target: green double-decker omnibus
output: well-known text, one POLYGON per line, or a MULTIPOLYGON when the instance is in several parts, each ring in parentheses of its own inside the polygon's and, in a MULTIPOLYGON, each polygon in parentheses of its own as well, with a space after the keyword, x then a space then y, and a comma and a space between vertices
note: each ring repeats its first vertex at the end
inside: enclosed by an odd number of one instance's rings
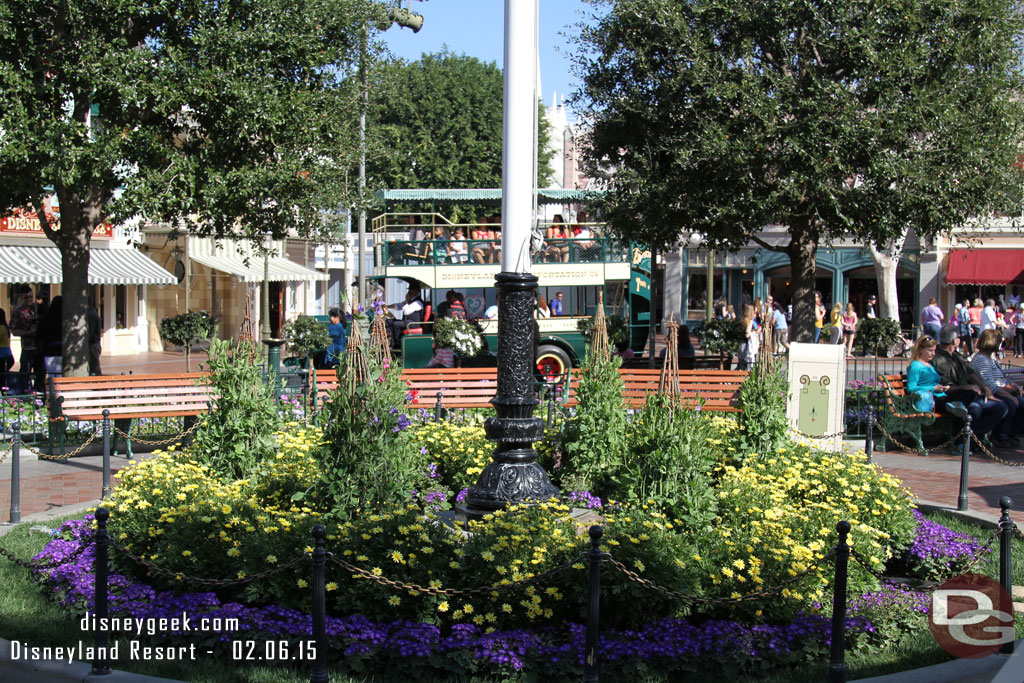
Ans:
MULTIPOLYGON (((377 193, 387 209, 371 221, 374 256, 373 279, 396 279, 419 287, 428 312, 424 324, 412 326, 400 339, 404 367, 426 367, 433 354, 432 319, 450 289, 462 293, 467 317, 479 321, 490 352, 497 351, 496 291, 493 278, 500 270, 501 189, 481 190, 387 190, 377 193)), ((584 339, 578 328, 579 320, 593 315, 602 296, 607 314, 628 318, 631 266, 629 249, 607 234, 602 223, 586 220, 582 210, 575 221, 541 220, 535 226, 530 271, 538 277, 538 296, 549 303, 558 300, 562 314, 545 317, 538 312, 539 342, 537 357, 538 372, 548 378, 564 374, 581 361, 585 352, 584 339), (562 232, 550 233, 551 226, 562 232)), ((583 205, 594 193, 575 190, 539 190, 537 204, 583 205)))

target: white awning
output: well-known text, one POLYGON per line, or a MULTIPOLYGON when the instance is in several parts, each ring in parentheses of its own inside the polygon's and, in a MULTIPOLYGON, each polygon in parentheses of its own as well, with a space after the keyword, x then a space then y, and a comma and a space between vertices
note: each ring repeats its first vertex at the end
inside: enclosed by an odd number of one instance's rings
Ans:
MULTIPOLYGON (((91 249, 88 282, 92 285, 126 285, 151 284, 156 285, 177 284, 177 278, 143 254, 132 248, 120 249, 91 249)), ((8 246, 0 246, 0 283, 42 283, 55 284, 62 283, 61 256, 57 246, 8 246)))
MULTIPOLYGON (((264 257, 250 252, 239 253, 215 244, 210 240, 203 241, 198 239, 190 241, 189 258, 195 262, 238 278, 245 282, 259 283, 264 281, 264 257)), ((279 256, 269 256, 267 266, 268 280, 276 282, 313 281, 325 281, 330 279, 330 275, 306 267, 279 256)))

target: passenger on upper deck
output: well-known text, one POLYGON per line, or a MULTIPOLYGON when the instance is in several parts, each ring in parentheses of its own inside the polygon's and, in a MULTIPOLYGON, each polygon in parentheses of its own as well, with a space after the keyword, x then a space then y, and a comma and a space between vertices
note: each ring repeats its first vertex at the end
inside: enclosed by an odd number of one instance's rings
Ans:
POLYGON ((466 263, 469 258, 467 244, 464 240, 465 234, 462 227, 456 226, 453 230, 451 241, 449 244, 449 261, 453 263, 466 263))
POLYGON ((546 232, 547 246, 546 253, 549 261, 560 262, 568 262, 570 257, 569 251, 569 243, 570 233, 562 218, 561 214, 556 214, 546 232))
POLYGON ((477 224, 471 230, 470 236, 474 241, 470 244, 471 249, 470 252, 473 261, 477 263, 493 263, 491 242, 488 241, 492 236, 488 227, 487 218, 481 216, 477 218, 477 224))
POLYGON ((578 215, 578 221, 574 226, 572 231, 575 238, 575 245, 578 249, 579 261, 590 261, 597 260, 594 248, 593 233, 589 224, 588 226, 589 216, 585 211, 580 211, 578 215))
POLYGON ((447 262, 449 253, 449 242, 443 226, 435 226, 432 237, 433 241, 428 244, 428 253, 433 255, 433 263, 443 263, 447 262))

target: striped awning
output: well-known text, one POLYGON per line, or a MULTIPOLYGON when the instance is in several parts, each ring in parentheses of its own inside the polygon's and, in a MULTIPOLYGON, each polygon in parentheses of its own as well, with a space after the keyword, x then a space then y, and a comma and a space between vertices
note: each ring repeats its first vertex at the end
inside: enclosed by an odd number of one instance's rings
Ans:
MULTIPOLYGON (((177 283, 177 278, 162 268, 145 255, 132 248, 118 249, 103 249, 95 248, 90 250, 90 260, 88 276, 88 283, 92 285, 164 285, 177 283)), ((57 246, 33 246, 5 245, 0 247, 0 283, 57 284, 62 282, 61 256, 57 246)))
MULTIPOLYGON (((460 203, 500 204, 502 197, 502 190, 498 188, 464 189, 453 189, 426 188, 422 189, 391 189, 381 190, 376 193, 377 199, 386 202, 415 202, 460 203)), ((538 204, 567 204, 596 199, 604 194, 600 191, 571 189, 537 189, 538 204)))
MULTIPOLYGON (((193 253, 189 255, 192 261, 238 278, 245 282, 264 282, 264 260, 262 256, 252 256, 247 259, 240 255, 220 251, 216 253, 193 253)), ((313 281, 324 281, 330 279, 330 275, 322 272, 307 268, 282 257, 270 256, 267 265, 268 280, 276 282, 313 281)))

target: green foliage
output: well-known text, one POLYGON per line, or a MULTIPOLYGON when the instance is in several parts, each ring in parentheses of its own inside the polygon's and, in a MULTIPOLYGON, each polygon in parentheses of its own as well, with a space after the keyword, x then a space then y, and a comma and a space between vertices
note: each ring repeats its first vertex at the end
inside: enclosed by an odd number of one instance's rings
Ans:
POLYGON ((191 311, 170 317, 166 317, 161 320, 159 330, 161 338, 170 344, 187 348, 197 341, 211 337, 215 330, 216 324, 213 318, 205 311, 197 313, 191 311))
MULTIPOLYGON (((217 235, 282 236, 290 229, 332 232, 344 217, 323 207, 351 206, 357 193, 351 178, 358 160, 357 82, 351 75, 359 53, 361 26, 376 9, 364 0, 293 4, 279 0, 249 0, 233 3, 152 3, 130 0, 98 10, 88 0, 72 0, 56 5, 45 0, 13 0, 0 8, 0 34, 8 48, 0 50, 0 88, 7 104, 0 111, 0 178, 0 214, 36 206, 48 195, 60 197, 60 216, 44 230, 61 252, 65 273, 62 291, 66 317, 84 321, 87 307, 87 250, 93 231, 100 222, 118 223, 139 216, 217 235), (40 41, 40 34, 60 38, 40 41)), ((66 327, 64 372, 80 370, 87 362, 84 324, 66 327)))
MULTIPOLYGON (((383 66, 370 90, 371 99, 367 129, 370 142, 376 151, 367 161, 369 176, 387 188, 488 188, 501 186, 503 76, 495 63, 484 63, 474 57, 443 52, 424 55, 419 61, 411 63, 396 61, 383 66)), ((538 176, 542 187, 551 174, 550 163, 553 154, 547 145, 550 127, 541 111, 538 141, 538 176)), ((472 209, 462 208, 466 219, 475 219, 472 209)))
POLYGON ((578 101, 582 120, 593 121, 586 153, 592 175, 611 166, 617 173, 605 197, 601 214, 616 233, 663 251, 677 241, 681 225, 700 234, 713 249, 741 249, 768 224, 785 224, 790 239, 777 246, 790 256, 795 297, 793 328, 797 340, 812 330, 816 249, 840 238, 881 245, 910 226, 920 235, 933 235, 993 214, 1021 196, 1020 176, 1015 167, 1024 120, 1021 71, 1024 19, 1015 0, 981 0, 967 7, 953 0, 911 0, 866 11, 862 0, 782 3, 729 0, 711 3, 668 0, 595 0, 594 20, 581 25, 575 61, 583 86, 578 101))
POLYGON ((620 468, 627 449, 626 434, 627 418, 623 394, 624 383, 618 372, 622 360, 614 356, 606 362, 589 354, 580 372, 577 394, 578 401, 574 416, 567 422, 564 433, 564 452, 566 456, 563 475, 573 475, 591 491, 604 490, 610 483, 610 478, 620 468))
MULTIPOLYGON (((629 325, 627 319, 621 316, 612 315, 606 317, 606 324, 610 349, 614 350, 621 344, 629 341, 629 325)), ((587 343, 590 343, 593 330, 593 316, 581 318, 577 321, 577 328, 587 343)))
POLYGON ((876 349, 883 354, 901 337, 900 325, 898 320, 883 318, 864 318, 858 325, 856 341, 868 352, 873 353, 876 349))
POLYGON ((350 395, 346 386, 346 371, 353 354, 345 354, 337 371, 341 383, 325 403, 322 418, 324 429, 324 443, 317 453, 322 473, 316 489, 323 489, 335 513, 343 517, 353 513, 361 506, 372 506, 406 500, 430 461, 420 450, 420 444, 406 431, 411 424, 407 415, 399 410, 405 404, 406 390, 397 367, 379 367, 371 356, 368 360, 370 372, 366 381, 357 383, 350 395))
POLYGON ((288 349, 304 357, 326 348, 332 342, 325 324, 310 316, 301 315, 284 326, 284 337, 288 342, 288 349))
POLYGON ((763 365, 758 362, 739 388, 739 405, 742 410, 737 416, 739 429, 738 442, 741 460, 751 454, 755 454, 767 457, 775 453, 777 448, 787 441, 789 428, 787 410, 789 386, 779 365, 770 371, 765 370, 763 365))
POLYGON ((260 365, 253 362, 254 344, 242 341, 233 352, 229 350, 230 342, 212 338, 207 365, 209 373, 208 383, 213 396, 211 410, 203 414, 190 449, 197 462, 207 465, 219 476, 229 479, 240 479, 247 476, 264 461, 272 456, 276 448, 273 436, 279 425, 274 388, 261 377, 260 365))
POLYGON ((715 516, 717 507, 710 476, 715 462, 715 453, 707 444, 712 425, 700 411, 682 407, 673 399, 664 395, 648 395, 645 406, 633 416, 629 425, 628 446, 619 471, 612 476, 614 488, 605 495, 618 500, 649 501, 672 516, 683 520, 688 528, 695 530, 708 529, 715 516))
POLYGON ((698 334, 706 354, 716 355, 720 354, 729 355, 737 352, 746 339, 745 328, 740 320, 724 318, 720 319, 712 319, 705 322, 698 334))
POLYGON ((472 323, 464 319, 447 317, 438 319, 434 324, 434 341, 436 346, 440 348, 452 348, 458 356, 465 358, 471 358, 476 356, 483 347, 483 338, 478 328, 472 323))
POLYGON ((205 311, 198 313, 190 311, 171 317, 166 317, 161 320, 160 327, 160 337, 170 344, 182 346, 185 354, 186 364, 186 369, 190 371, 190 356, 192 343, 215 336, 216 332, 216 321, 205 311))

